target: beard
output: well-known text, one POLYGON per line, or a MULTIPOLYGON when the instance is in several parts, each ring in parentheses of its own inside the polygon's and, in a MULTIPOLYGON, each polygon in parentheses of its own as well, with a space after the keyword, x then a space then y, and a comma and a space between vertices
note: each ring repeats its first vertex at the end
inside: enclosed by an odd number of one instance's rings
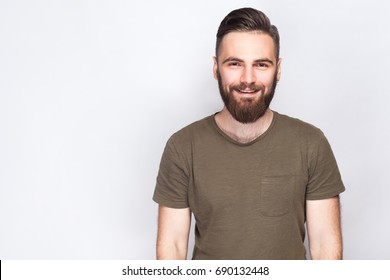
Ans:
POLYGON ((276 69, 272 86, 268 92, 264 92, 257 98, 241 98, 237 100, 234 95, 233 90, 248 90, 257 92, 265 89, 262 87, 256 86, 255 83, 248 84, 246 83, 242 83, 238 85, 234 85, 226 89, 223 87, 222 78, 218 70, 217 71, 217 75, 219 90, 223 101, 225 106, 232 116, 236 120, 241 123, 247 124, 248 123, 252 123, 256 121, 265 114, 270 105, 273 98, 277 83, 277 69, 276 69))

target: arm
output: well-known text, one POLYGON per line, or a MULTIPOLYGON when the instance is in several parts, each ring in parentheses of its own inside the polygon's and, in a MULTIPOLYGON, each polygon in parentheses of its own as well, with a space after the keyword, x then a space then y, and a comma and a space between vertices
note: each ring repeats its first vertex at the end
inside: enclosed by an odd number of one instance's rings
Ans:
POLYGON ((157 260, 173 260, 186 259, 187 255, 188 243, 191 220, 191 213, 189 208, 179 209, 170 208, 159 204, 158 226, 157 245, 156 253, 157 252, 157 260))
POLYGON ((306 219, 309 243, 310 251, 312 259, 342 259, 342 238, 340 220, 340 209, 339 196, 338 196, 322 200, 306 200, 306 219))

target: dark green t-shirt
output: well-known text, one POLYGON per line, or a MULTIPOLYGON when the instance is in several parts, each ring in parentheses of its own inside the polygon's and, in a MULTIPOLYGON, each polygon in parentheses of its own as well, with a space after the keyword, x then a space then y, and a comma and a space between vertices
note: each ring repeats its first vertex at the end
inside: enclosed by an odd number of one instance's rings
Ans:
POLYGON ((268 130, 252 142, 245 144, 234 141, 218 128, 213 115, 192 124, 175 133, 168 141, 162 157, 153 199, 158 203, 173 208, 190 208, 196 220, 195 233, 195 244, 193 259, 305 259, 305 249, 303 243, 305 235, 305 201, 329 198, 337 195, 345 190, 330 145, 321 131, 310 124, 274 112, 273 120, 268 130))

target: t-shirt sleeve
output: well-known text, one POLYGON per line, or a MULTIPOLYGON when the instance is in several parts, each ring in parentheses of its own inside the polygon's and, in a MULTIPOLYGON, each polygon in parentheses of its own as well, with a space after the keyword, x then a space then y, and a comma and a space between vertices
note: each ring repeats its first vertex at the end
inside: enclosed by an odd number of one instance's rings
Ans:
POLYGON ((188 198, 189 173, 184 159, 184 155, 175 143, 174 137, 171 137, 168 141, 164 150, 161 160, 155 189, 153 197, 153 200, 159 204, 173 208, 185 208, 189 207, 188 198))
POLYGON ((324 199, 336 196, 345 190, 337 164, 333 153, 329 143, 323 133, 321 131, 319 137, 312 143, 311 150, 309 157, 309 179, 306 191, 306 199, 311 200, 317 200, 324 199))

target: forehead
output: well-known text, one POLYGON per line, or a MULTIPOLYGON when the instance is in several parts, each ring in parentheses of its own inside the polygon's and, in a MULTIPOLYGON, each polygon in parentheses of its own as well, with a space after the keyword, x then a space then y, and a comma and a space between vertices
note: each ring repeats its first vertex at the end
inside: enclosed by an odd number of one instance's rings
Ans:
POLYGON ((222 40, 219 49, 219 53, 218 58, 224 58, 233 56, 245 60, 253 60, 267 58, 273 61, 276 60, 275 53, 275 46, 272 37, 265 33, 260 32, 256 31, 250 32, 231 32, 225 35, 222 40))

